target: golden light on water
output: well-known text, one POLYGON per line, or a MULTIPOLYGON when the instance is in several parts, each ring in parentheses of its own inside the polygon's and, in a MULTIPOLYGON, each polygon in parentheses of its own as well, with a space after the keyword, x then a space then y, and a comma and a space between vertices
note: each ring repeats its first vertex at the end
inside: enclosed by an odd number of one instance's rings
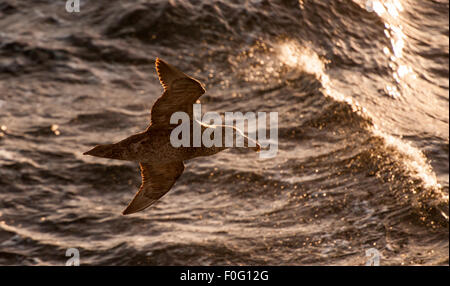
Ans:
MULTIPOLYGON (((393 77, 396 83, 402 85, 406 84, 401 80, 409 75, 415 80, 416 76, 411 67, 402 62, 403 52, 405 45, 406 36, 403 31, 403 27, 399 19, 404 9, 400 0, 372 1, 370 0, 366 2, 366 10, 377 13, 379 16, 385 20, 385 30, 384 32, 386 36, 390 41, 391 45, 391 49, 384 47, 383 52, 389 57, 390 61, 389 66, 393 72, 393 77)), ((401 94, 397 86, 391 85, 386 85, 386 90, 387 94, 394 98, 399 98, 401 94)))
MULTIPOLYGON (((358 113, 362 116, 368 116, 370 119, 370 115, 366 109, 361 107, 359 103, 351 97, 347 97, 334 91, 331 87, 331 83, 325 72, 325 62, 319 58, 317 54, 310 50, 299 45, 295 41, 290 41, 279 44, 278 53, 278 59, 291 68, 296 68, 315 75, 320 79, 326 94, 336 100, 345 102, 351 106, 353 111, 358 113)), ((415 176, 421 179, 425 188, 429 188, 433 189, 441 194, 445 201, 445 196, 440 185, 425 156, 421 151, 400 139, 387 134, 378 129, 374 123, 371 129, 375 135, 383 138, 387 146, 391 146, 405 157, 405 167, 415 176)), ((396 64, 395 66, 394 79, 398 82, 408 74, 412 73, 412 69, 408 65, 396 64)), ((399 41, 391 41, 394 47, 394 54, 391 58, 395 62, 402 54, 402 50, 404 46, 404 40, 399 41)), ((386 88, 393 97, 399 96, 399 92, 396 86, 387 86, 386 88)), ((393 30, 401 40, 404 37, 401 29, 394 28, 393 30)), ((393 13, 394 9, 400 7, 395 5, 387 9, 388 13, 393 13)), ((395 12, 394 15, 399 15, 395 12)))
MULTIPOLYGON (((315 75, 322 85, 323 90, 326 95, 338 101, 347 103, 352 109, 356 113, 363 117, 368 118, 372 124, 368 124, 368 129, 377 137, 382 138, 387 146, 394 149, 402 158, 403 166, 411 176, 420 179, 424 188, 438 196, 440 201, 448 201, 448 197, 443 191, 426 157, 419 149, 414 147, 400 138, 394 137, 379 129, 375 123, 370 119, 374 117, 353 98, 337 92, 326 73, 325 68, 327 61, 319 57, 319 55, 309 48, 303 46, 294 40, 289 40, 278 43, 260 54, 252 52, 247 58, 258 61, 257 70, 255 73, 255 65, 247 71, 253 76, 247 78, 255 80, 259 79, 255 75, 264 74, 265 78, 270 77, 280 78, 286 72, 290 73, 294 71, 304 72, 315 75)), ((386 28, 385 33, 390 40, 392 48, 384 47, 382 52, 389 57, 389 66, 393 72, 393 77, 396 83, 400 85, 405 84, 404 79, 409 75, 415 76, 412 68, 401 61, 405 44, 403 31, 400 24, 394 25, 389 23, 384 24, 386 28)), ((384 4, 386 15, 391 15, 397 17, 402 10, 399 5, 391 1, 392 6, 384 4)), ((396 98, 400 96, 399 85, 387 85, 386 89, 389 95, 396 98)), ((411 193, 415 194, 415 190, 411 193)))
MULTIPOLYGON (((426 159, 425 155, 418 149, 412 146, 408 143, 400 139, 387 134, 377 129, 373 131, 377 136, 382 137, 387 145, 392 147, 401 153, 405 157, 403 161, 410 172, 420 178, 426 188, 431 188, 441 190, 441 185, 437 181, 437 179, 426 159)), ((442 193, 444 199, 444 194, 442 193)))
POLYGON ((4 133, 5 131, 6 133, 7 127, 6 125, 1 125, 0 128, 0 137, 2 137, 6 134, 4 133))
POLYGON ((278 59, 286 65, 293 68, 297 68, 305 72, 319 76, 323 75, 324 68, 325 62, 314 52, 308 48, 300 45, 294 41, 288 41, 281 43, 278 47, 278 59))
POLYGON ((280 59, 286 64, 292 67, 296 66, 298 64, 299 58, 295 49, 295 46, 291 43, 285 43, 280 46, 280 59))
POLYGON ((366 3, 366 7, 368 11, 377 13, 380 17, 387 13, 394 17, 396 17, 400 14, 398 13, 403 11, 403 7, 400 1, 398 0, 390 0, 382 1, 372 0, 368 0, 366 3))
POLYGON ((264 42, 259 42, 248 50, 235 58, 235 62, 239 66, 236 71, 242 74, 242 78, 248 82, 257 82, 266 83, 273 82, 277 80, 280 82, 283 77, 287 74, 298 72, 304 72, 315 75, 322 81, 327 80, 326 76, 323 72, 325 68, 326 60, 320 58, 314 51, 307 47, 300 45, 296 40, 283 40, 267 46, 264 42))
POLYGON ((53 133, 54 131, 54 134, 58 136, 59 134, 60 136, 60 131, 57 129, 59 129, 59 125, 55 124, 52 124, 50 128, 53 133))

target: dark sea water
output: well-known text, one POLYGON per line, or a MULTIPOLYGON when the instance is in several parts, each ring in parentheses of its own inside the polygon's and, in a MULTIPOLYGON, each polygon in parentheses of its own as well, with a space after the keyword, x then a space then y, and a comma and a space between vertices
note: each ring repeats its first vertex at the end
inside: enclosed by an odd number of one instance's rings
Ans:
POLYGON ((0 265, 66 265, 66 249, 78 248, 82 265, 363 265, 367 262, 366 251, 372 247, 380 252, 380 265, 449 265, 449 4, 448 0, 386 0, 382 1, 348 0, 158 1, 81 1, 80 13, 66 13, 64 0, 0 0, 0 265), (207 92, 200 98, 204 111, 279 112, 279 150, 276 158, 260 160, 256 153, 228 150, 213 156, 188 161, 184 172, 170 192, 151 208, 130 216, 120 215, 141 184, 138 163, 97 158, 81 155, 95 145, 115 142, 147 128, 150 107, 162 91, 153 66, 156 57, 160 57, 206 84, 207 92))

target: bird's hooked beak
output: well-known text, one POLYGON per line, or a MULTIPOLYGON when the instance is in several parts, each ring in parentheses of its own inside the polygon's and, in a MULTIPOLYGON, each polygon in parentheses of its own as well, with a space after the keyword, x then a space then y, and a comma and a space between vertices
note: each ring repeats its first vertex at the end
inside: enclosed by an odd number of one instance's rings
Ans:
POLYGON ((261 145, 257 142, 256 141, 256 146, 251 148, 253 150, 258 153, 258 151, 259 153, 261 149, 261 145))

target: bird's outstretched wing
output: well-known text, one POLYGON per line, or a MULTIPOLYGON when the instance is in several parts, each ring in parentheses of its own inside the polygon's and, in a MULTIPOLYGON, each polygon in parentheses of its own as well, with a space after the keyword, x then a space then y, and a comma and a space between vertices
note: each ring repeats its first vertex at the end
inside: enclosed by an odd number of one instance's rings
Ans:
POLYGON ((184 170, 184 165, 182 161, 177 162, 173 162, 166 164, 151 165, 144 163, 140 163, 142 182, 140 189, 128 206, 123 212, 124 215, 130 214, 141 211, 150 206, 168 192, 173 185, 184 170))
POLYGON ((205 93, 205 90, 200 82, 188 76, 174 67, 168 64, 157 57, 156 62, 156 69, 161 83, 164 88, 164 93, 156 101, 151 110, 151 125, 158 128, 171 129, 175 127, 170 125, 170 118, 174 112, 180 111, 188 113, 192 121, 193 105, 201 95, 205 93))

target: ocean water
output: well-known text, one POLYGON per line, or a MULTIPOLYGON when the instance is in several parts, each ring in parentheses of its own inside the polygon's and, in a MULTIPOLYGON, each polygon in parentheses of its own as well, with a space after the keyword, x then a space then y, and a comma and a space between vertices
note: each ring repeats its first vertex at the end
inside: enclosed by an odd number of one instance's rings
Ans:
POLYGON ((0 265, 66 265, 66 249, 77 248, 81 265, 366 265, 366 252, 372 248, 380 253, 380 265, 449 265, 449 4, 448 0, 386 0, 382 1, 350 0, 279 0, 105 1, 81 1, 80 13, 67 13, 65 1, 0 0, 0 265), (90 157, 81 154, 98 144, 113 143, 147 128, 152 103, 163 93, 154 68, 155 57, 160 57, 203 82, 208 90, 200 99, 204 111, 279 112, 278 156, 262 160, 255 153, 232 150, 186 162, 186 169, 170 192, 151 208, 130 216, 120 215, 141 184, 138 163, 90 157))

